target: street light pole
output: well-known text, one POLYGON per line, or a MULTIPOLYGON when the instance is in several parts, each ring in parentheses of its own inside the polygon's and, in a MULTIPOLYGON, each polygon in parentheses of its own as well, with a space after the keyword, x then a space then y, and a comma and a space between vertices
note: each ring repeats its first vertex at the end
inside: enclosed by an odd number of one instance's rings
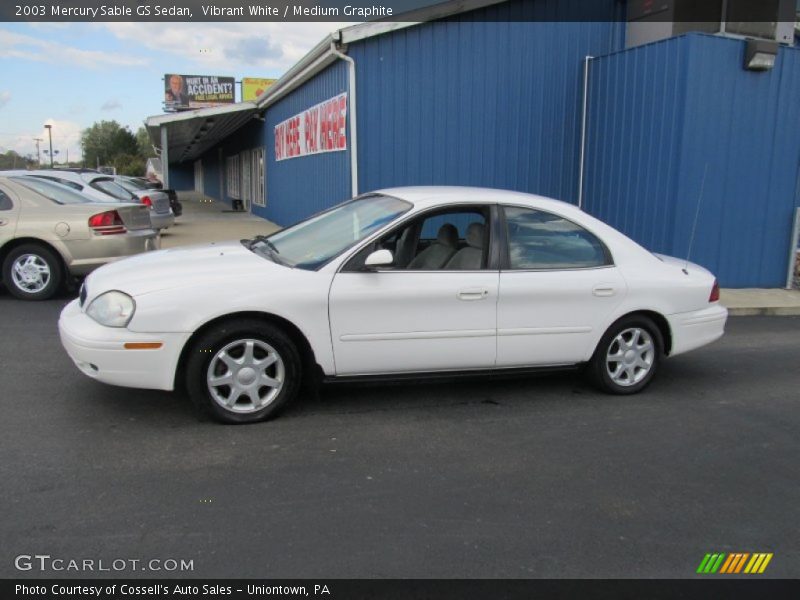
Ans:
POLYGON ((34 138, 35 143, 36 141, 37 155, 37 167, 41 167, 40 148, 39 143, 44 140, 40 138, 34 138))
POLYGON ((54 165, 53 164, 53 159, 52 136, 52 125, 50 124, 45 124, 44 126, 48 131, 49 140, 50 156, 50 168, 52 169, 54 165))

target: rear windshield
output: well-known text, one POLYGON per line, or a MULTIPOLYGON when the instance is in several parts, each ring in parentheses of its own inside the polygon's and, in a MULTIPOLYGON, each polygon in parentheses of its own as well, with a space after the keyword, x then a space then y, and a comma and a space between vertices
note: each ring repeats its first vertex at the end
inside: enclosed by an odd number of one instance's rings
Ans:
POLYGON ((55 177, 40 175, 30 175, 30 177, 34 177, 38 179, 42 179, 54 182, 78 191, 83 191, 84 186, 78 183, 65 179, 55 177))
POLYGON ((93 187, 119 200, 129 202, 138 200, 134 194, 120 186, 110 179, 95 179, 89 184, 93 187))
POLYGON ((16 183, 36 192, 55 203, 63 205, 68 204, 78 204, 92 201, 91 199, 72 189, 61 184, 33 177, 23 177, 11 177, 10 179, 16 183))
POLYGON ((119 177, 114 181, 126 189, 132 191, 138 190, 141 191, 149 191, 149 188, 144 184, 134 179, 130 178, 119 177))

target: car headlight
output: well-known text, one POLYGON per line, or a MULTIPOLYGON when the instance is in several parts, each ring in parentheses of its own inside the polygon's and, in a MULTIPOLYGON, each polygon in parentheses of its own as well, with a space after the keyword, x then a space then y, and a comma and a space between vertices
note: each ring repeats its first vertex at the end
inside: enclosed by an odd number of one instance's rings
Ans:
POLYGON ((102 294, 93 300, 86 310, 86 314, 100 324, 109 327, 125 327, 130 322, 135 310, 135 303, 132 297, 120 291, 110 291, 102 294))

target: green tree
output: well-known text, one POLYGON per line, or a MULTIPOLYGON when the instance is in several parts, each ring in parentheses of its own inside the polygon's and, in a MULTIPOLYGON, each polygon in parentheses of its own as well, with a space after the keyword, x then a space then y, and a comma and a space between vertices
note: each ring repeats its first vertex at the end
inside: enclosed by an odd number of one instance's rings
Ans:
POLYGON ((0 154, 0 169, 27 169, 35 167, 35 160, 29 156, 22 156, 13 150, 9 150, 4 153, 0 154))
POLYGON ((145 158, 154 156, 153 146, 148 133, 144 126, 140 126, 137 130, 135 134, 139 151, 138 153, 145 158))
MULTIPOLYGON (((139 147, 136 136, 127 128, 112 120, 113 121, 101 121, 82 131, 81 138, 81 145, 85 162, 88 166, 92 167, 98 164, 116 166, 115 162, 123 157, 126 162, 130 160, 129 156, 140 156, 139 147)), ((142 157, 142 170, 144 167, 144 158, 142 157)))
POLYGON ((138 154, 133 155, 129 154, 120 154, 114 159, 113 164, 116 168, 118 175, 124 175, 140 177, 145 176, 146 163, 146 159, 138 154))

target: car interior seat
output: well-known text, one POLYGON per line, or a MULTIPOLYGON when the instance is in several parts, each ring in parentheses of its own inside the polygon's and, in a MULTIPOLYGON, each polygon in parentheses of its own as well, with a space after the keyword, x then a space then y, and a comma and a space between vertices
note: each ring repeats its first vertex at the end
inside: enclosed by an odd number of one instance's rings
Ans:
POLYGON ((450 270, 477 270, 482 268, 485 230, 485 226, 482 223, 474 222, 468 226, 466 236, 467 246, 459 250, 449 259, 444 268, 450 270))
POLYGON ((408 226, 400 236, 395 247, 394 258, 394 266, 401 269, 405 268, 410 263, 414 256, 414 236, 415 230, 414 226, 408 226))
POLYGON ((451 258, 457 252, 458 244, 458 231, 455 226, 449 223, 445 223, 440 228, 438 232, 436 241, 417 255, 408 265, 407 269, 416 270, 432 270, 441 269, 451 258))

